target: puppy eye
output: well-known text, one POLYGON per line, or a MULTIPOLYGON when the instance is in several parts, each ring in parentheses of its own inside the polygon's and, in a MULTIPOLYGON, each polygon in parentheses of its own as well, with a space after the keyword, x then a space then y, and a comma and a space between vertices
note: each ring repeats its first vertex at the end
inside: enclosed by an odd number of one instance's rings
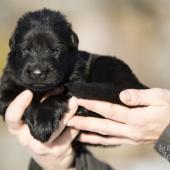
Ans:
POLYGON ((51 52, 54 54, 56 54, 60 52, 60 49, 58 48, 54 48, 56 49, 51 49, 51 52))
POLYGON ((22 54, 29 53, 29 50, 27 49, 21 49, 21 52, 24 53, 22 54))

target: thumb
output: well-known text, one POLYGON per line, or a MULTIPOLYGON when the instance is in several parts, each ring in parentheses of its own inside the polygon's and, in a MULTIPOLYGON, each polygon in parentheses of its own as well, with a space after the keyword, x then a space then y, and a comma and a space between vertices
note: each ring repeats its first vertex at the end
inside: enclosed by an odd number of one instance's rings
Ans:
POLYGON ((19 126, 21 122, 21 119, 23 115, 25 110, 29 105, 32 99, 33 95, 31 91, 27 90, 24 91, 20 94, 12 101, 7 109, 5 116, 5 119, 9 127, 14 128, 12 129, 17 129, 19 126))
POLYGON ((166 95, 163 89, 154 88, 152 89, 144 89, 140 90, 134 89, 130 89, 122 91, 119 96, 121 101, 125 104, 131 106, 141 106, 156 105, 160 105, 165 104, 165 99, 164 101, 166 95))

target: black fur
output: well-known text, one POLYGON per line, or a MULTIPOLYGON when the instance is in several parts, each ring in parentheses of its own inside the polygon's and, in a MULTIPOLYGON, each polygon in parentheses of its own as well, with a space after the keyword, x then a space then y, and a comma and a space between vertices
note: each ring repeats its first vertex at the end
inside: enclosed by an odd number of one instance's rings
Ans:
MULTIPOLYGON (((68 23, 63 15, 59 12, 52 11, 47 9, 37 11, 27 13, 19 19, 15 30, 10 40, 10 50, 7 64, 3 72, 0 83, 0 113, 4 116, 9 103, 21 92, 26 89, 30 89, 34 94, 32 103, 24 114, 23 119, 29 126, 31 134, 37 139, 43 142, 47 141, 53 132, 58 127, 59 122, 63 115, 68 109, 67 103, 69 98, 73 95, 81 98, 102 100, 120 104, 119 95, 120 91, 129 88, 143 89, 147 87, 140 83, 127 65, 120 60, 114 57, 97 55, 77 50, 79 41, 77 36, 73 31, 70 23, 68 23), (48 92, 62 86, 65 87, 63 92, 64 93, 52 96, 40 103, 41 98, 48 92)), ((78 112, 83 115, 92 114, 86 110, 81 108, 78 112)))

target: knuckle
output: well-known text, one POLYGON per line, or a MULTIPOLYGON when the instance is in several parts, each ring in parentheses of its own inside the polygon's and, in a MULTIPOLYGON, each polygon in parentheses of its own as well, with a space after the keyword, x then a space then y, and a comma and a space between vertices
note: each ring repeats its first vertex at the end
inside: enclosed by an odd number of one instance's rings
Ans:
POLYGON ((108 129, 107 124, 102 124, 104 125, 100 126, 99 130, 98 128, 98 133, 101 133, 103 135, 108 135, 107 130, 108 132, 108 129))
POLYGON ((141 140, 141 136, 139 135, 135 135, 134 138, 134 142, 135 140, 136 144, 139 144, 141 140))
POLYGON ((18 117, 17 118, 16 114, 6 114, 5 116, 5 120, 9 126, 12 125, 17 126, 20 121, 18 117))
POLYGON ((6 123, 7 121, 9 124, 13 124, 15 122, 13 114, 7 113, 5 116, 6 123))
POLYGON ((117 107, 113 104, 110 104, 109 108, 106 110, 105 114, 105 118, 112 119, 116 118, 115 117, 116 108, 114 107, 117 107))
POLYGON ((138 146, 144 143, 141 141, 136 141, 134 142, 133 143, 134 146, 138 146))
POLYGON ((142 141, 143 139, 143 135, 140 131, 133 134, 133 140, 134 140, 136 144, 140 144, 142 141))
POLYGON ((110 140, 106 138, 104 138, 101 140, 102 141, 98 143, 101 144, 105 146, 109 146, 112 145, 113 142, 110 140))
POLYGON ((133 90, 130 91, 131 95, 131 98, 129 102, 134 104, 135 105, 141 104, 140 103, 141 100, 139 99, 141 98, 140 94, 138 90, 133 89, 133 90))
POLYGON ((102 139, 103 140, 98 141, 97 144, 100 144, 104 146, 108 146, 109 144, 110 143, 106 140, 102 139))

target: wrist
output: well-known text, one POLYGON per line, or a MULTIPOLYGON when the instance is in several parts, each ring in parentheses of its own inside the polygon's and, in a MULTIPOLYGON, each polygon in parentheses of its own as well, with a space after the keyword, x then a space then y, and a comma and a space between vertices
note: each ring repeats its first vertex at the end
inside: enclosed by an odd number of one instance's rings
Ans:
POLYGON ((39 161, 38 160, 39 165, 44 169, 42 170, 57 170, 55 169, 60 170, 75 170, 75 163, 74 165, 75 159, 75 153, 73 149, 72 149, 70 153, 70 150, 60 157, 58 158, 54 157, 50 157, 46 159, 39 161))

